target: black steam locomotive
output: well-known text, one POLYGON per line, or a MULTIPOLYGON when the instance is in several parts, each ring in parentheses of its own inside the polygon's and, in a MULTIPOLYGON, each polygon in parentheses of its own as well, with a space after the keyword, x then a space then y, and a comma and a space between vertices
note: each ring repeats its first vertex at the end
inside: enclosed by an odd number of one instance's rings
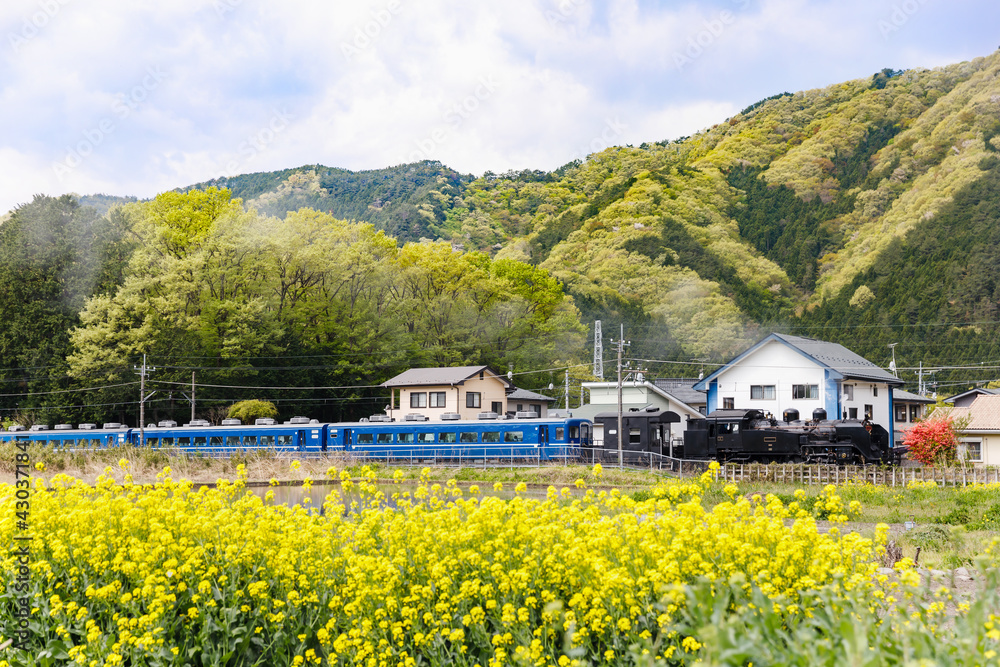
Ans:
POLYGON ((756 409, 718 410, 700 419, 689 419, 684 435, 683 458, 717 460, 725 462, 796 462, 850 465, 879 464, 898 465, 906 451, 905 447, 890 447, 889 433, 882 427, 868 420, 828 420, 826 410, 814 409, 812 421, 800 421, 797 409, 784 410, 782 423, 756 409))

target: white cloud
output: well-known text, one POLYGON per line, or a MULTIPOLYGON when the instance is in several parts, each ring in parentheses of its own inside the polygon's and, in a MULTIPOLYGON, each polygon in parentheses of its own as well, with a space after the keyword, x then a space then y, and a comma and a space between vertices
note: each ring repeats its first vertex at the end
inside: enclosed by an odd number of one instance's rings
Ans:
POLYGON ((231 170, 261 171, 317 163, 353 169, 377 168, 416 158, 437 159, 463 172, 554 167, 611 143, 642 143, 687 135, 726 118, 744 105, 777 92, 827 85, 889 67, 933 66, 993 49, 989 27, 1000 15, 992 3, 960 8, 925 3, 885 40, 878 32, 878 21, 893 12, 898 0, 731 0, 662 4, 636 0, 513 0, 503 3, 461 3, 450 0, 386 0, 344 3, 297 0, 281 4, 259 0, 184 0, 168 3, 124 3, 108 0, 10 0, 0 8, 0 121, 7 130, 0 141, 0 210, 28 200, 35 192, 96 191, 143 196, 214 177, 231 170), (88 152, 61 180, 51 166, 74 153, 88 152), (678 67, 676 56, 693 42, 702 48, 687 66, 678 67), (146 86, 151 69, 165 74, 154 86, 146 86), (275 130, 276 116, 288 119, 275 130))

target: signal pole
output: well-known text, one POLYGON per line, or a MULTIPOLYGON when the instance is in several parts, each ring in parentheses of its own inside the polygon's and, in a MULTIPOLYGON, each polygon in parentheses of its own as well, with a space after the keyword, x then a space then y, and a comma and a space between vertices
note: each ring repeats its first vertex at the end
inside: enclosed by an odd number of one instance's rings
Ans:
POLYGON ((594 346, 593 367, 593 374, 599 381, 603 381, 604 377, 603 364, 603 352, 601 320, 595 320, 594 346))
POLYGON ((565 374, 565 386, 564 391, 565 409, 569 411, 569 388, 568 367, 565 374))

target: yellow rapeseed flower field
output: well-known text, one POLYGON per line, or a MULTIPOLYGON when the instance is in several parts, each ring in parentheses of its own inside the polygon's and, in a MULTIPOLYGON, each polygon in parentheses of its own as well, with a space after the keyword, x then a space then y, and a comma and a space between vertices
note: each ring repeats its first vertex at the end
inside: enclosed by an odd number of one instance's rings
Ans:
MULTIPOLYGON (((633 665, 636 655, 662 660, 693 660, 705 640, 676 633, 673 623, 688 604, 684 586, 700 580, 735 582, 775 600, 784 613, 811 613, 799 605, 801 592, 826 587, 847 590, 872 586, 885 530, 869 541, 851 533, 817 531, 814 514, 772 497, 748 499, 727 488, 732 499, 706 511, 699 497, 715 481, 711 470, 693 483, 663 483, 642 503, 616 491, 595 491, 578 482, 573 489, 550 489, 545 500, 517 496, 509 500, 463 492, 453 481, 443 486, 422 479, 415 491, 380 492, 370 471, 330 494, 321 507, 275 505, 247 490, 242 468, 238 479, 199 489, 164 472, 157 484, 142 486, 103 475, 93 486, 62 475, 36 482, 32 498, 32 653, 45 652, 51 662, 32 662, 27 653, 0 654, 13 664, 140 665, 241 664, 294 665, 562 665, 609 662, 633 665)), ((0 484, 0 543, 11 544, 15 533, 14 486, 0 484)), ((832 486, 813 510, 836 522, 847 514, 832 486)), ((13 557, 0 561, 0 574, 16 571, 13 557)))

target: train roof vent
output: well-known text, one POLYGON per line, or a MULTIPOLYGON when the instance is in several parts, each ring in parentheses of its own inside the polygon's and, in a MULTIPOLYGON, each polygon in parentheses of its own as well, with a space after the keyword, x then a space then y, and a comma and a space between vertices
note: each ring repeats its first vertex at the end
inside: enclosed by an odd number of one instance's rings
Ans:
POLYGON ((320 423, 318 419, 317 419, 314 418, 309 420, 309 423, 314 425, 320 423))
POLYGON ((370 419, 366 417, 362 417, 359 421, 361 423, 369 423, 370 419))
POLYGON ((25 429, 23 425, 17 424, 12 424, 8 429, 9 433, 10 432, 24 431, 25 429))
POLYGON ((186 427, 207 427, 211 426, 210 421, 203 419, 195 419, 190 422, 183 425, 186 427))
POLYGON ((495 412, 482 412, 478 413, 478 420, 495 420, 498 418, 498 414, 495 412))
POLYGON ((72 430, 73 426, 70 424, 58 424, 54 426, 54 430, 72 430))
POLYGON ((389 415, 381 414, 373 415, 369 418, 369 422, 391 422, 392 420, 389 415))
POLYGON ((38 424, 30 426, 30 431, 45 431, 50 430, 49 426, 47 425, 38 424))
POLYGON ((256 418, 254 424, 258 426, 270 426, 276 423, 273 418, 256 418))
POLYGON ((417 413, 410 413, 405 415, 404 421, 427 421, 428 417, 425 415, 417 413))
POLYGON ((156 425, 161 428, 173 428, 177 427, 177 422, 173 420, 163 420, 156 425))
POLYGON ((308 417, 301 416, 297 416, 291 418, 289 422, 291 424, 307 424, 311 422, 308 417))
POLYGON ((92 423, 82 423, 77 427, 81 430, 93 430, 97 428, 96 424, 92 423))
POLYGON ((232 418, 222 419, 221 426, 237 426, 242 425, 241 419, 232 418))
POLYGON ((517 419, 537 419, 540 415, 536 412, 532 411, 519 411, 514 414, 517 419))
POLYGON ((122 428, 122 424, 115 422, 111 422, 102 424, 102 429, 118 429, 122 428))
POLYGON ((462 416, 458 413, 454 412, 441 413, 440 418, 441 420, 446 421, 460 420, 462 416))

